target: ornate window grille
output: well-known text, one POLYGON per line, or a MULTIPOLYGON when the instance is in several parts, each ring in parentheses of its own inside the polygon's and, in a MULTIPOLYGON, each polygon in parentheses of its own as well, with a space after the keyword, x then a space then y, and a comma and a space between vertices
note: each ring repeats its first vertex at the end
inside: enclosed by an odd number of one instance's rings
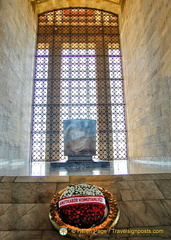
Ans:
POLYGON ((37 43, 35 72, 34 85, 33 112, 32 139, 32 146, 31 157, 32 161, 50 161, 65 160, 68 158, 64 155, 63 132, 63 120, 70 119, 95 119, 97 122, 97 155, 92 158, 96 159, 109 160, 127 158, 126 134, 125 113, 125 107, 123 89, 122 63, 120 46, 118 20, 118 16, 114 14, 96 9, 78 8, 71 8, 67 9, 56 10, 39 15, 37 43))

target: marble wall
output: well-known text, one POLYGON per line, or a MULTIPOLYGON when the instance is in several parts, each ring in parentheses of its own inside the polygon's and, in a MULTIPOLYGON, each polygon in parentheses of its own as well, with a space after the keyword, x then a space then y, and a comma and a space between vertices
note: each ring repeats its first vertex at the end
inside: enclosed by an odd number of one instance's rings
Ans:
POLYGON ((122 240, 171 240, 171 187, 171 174, 155 174, 145 175, 141 175, 93 176, 39 177, 0 177, 0 239, 7 240, 22 240, 26 239, 33 240, 39 239, 48 240, 66 240, 70 238, 61 236, 53 228, 50 223, 48 216, 49 206, 54 194, 70 184, 87 183, 93 184, 104 187, 115 195, 121 211, 121 215, 118 223, 115 229, 109 234, 104 234, 96 238, 96 240, 111 240, 115 239, 122 240), (148 233, 136 233, 135 230, 148 230, 148 233), (128 229, 131 233, 125 233, 128 229))
POLYGON ((170 108, 171 98, 171 73, 170 69, 171 55, 171 0, 126 0, 120 19, 120 27, 123 62, 123 66, 125 86, 125 93, 127 114, 128 144, 129 155, 130 159, 171 160, 171 134, 170 130, 171 122, 170 108))
POLYGON ((15 159, 28 159, 29 154, 30 142, 31 113, 33 81, 35 47, 36 38, 37 17, 32 7, 31 3, 27 0, 0 0, 0 75, 0 161, 15 159))

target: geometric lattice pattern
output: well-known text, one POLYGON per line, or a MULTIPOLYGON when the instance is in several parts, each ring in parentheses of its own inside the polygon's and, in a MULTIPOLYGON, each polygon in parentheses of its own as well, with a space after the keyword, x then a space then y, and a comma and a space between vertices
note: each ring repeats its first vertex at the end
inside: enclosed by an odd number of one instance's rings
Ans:
POLYGON ((50 161, 65 160, 68 158, 64 156, 63 127, 63 120, 70 119, 95 119, 97 122, 97 137, 96 155, 92 158, 105 160, 122 159, 127 159, 125 112, 125 107, 123 91, 123 81, 121 56, 119 36, 118 15, 95 9, 79 8, 70 8, 68 9, 57 10, 39 15, 37 43, 35 71, 34 86, 33 113, 32 140, 32 148, 31 155, 32 161, 50 161))

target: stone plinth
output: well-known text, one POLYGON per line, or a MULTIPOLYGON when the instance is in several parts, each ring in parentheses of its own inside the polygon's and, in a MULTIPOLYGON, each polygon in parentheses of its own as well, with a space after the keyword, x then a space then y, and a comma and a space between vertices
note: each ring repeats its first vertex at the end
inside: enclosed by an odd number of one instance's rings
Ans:
POLYGON ((84 169, 93 168, 110 168, 110 163, 109 161, 99 160, 92 160, 90 156, 90 158, 82 158, 84 157, 76 158, 78 157, 74 158, 76 159, 72 158, 65 162, 55 161, 57 162, 51 162, 51 169, 58 167, 58 168, 75 169, 80 168, 84 169))

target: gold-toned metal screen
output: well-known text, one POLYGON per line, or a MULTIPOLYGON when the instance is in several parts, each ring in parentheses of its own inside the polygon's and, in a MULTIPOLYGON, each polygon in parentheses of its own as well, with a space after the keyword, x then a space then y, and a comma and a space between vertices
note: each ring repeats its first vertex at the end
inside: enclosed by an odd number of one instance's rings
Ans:
POLYGON ((31 155, 32 161, 48 161, 67 160, 67 156, 64 156, 63 120, 72 119, 95 119, 97 122, 97 148, 95 159, 110 160, 127 158, 126 135, 125 112, 125 107, 123 91, 123 81, 120 44, 119 38, 118 15, 95 9, 75 8, 66 9, 56 10, 39 15, 37 43, 34 88, 33 111, 32 144, 32 151, 31 155))

